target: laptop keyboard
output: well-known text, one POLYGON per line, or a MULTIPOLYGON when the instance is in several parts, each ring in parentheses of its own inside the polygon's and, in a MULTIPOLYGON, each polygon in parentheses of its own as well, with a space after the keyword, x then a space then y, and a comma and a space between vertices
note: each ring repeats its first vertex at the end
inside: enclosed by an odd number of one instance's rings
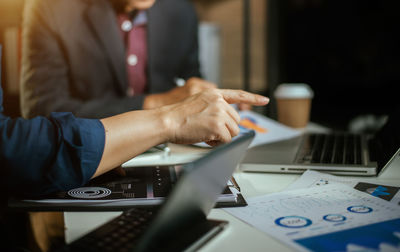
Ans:
POLYGON ((307 164, 314 164, 318 163, 325 164, 335 164, 358 165, 362 165, 361 150, 361 136, 354 134, 345 134, 337 133, 335 134, 311 134, 305 135, 302 145, 296 159, 298 163, 307 164))
POLYGON ((148 227, 156 212, 157 208, 134 208, 125 212, 121 215, 78 240, 65 247, 62 251, 85 251, 89 252, 114 251, 112 252, 121 251, 121 252, 128 251, 132 251, 141 236, 148 227))

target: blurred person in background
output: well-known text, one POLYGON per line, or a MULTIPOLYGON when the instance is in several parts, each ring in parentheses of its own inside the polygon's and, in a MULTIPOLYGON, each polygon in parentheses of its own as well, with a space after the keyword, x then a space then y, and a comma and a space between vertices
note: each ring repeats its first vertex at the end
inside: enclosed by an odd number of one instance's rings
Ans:
POLYGON ((71 112, 77 116, 89 118, 100 118, 138 109, 152 109, 180 101, 195 93, 211 88, 215 88, 214 84, 200 79, 198 52, 198 22, 192 2, 186 0, 32 0, 26 2, 23 27, 22 69, 21 80, 21 107, 23 117, 30 118, 39 115, 48 116, 52 111, 71 112))

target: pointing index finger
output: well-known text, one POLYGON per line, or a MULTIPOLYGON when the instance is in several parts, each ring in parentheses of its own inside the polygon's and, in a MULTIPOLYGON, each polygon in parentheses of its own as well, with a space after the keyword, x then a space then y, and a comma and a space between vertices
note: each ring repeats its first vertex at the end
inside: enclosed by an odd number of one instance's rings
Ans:
POLYGON ((231 104, 240 103, 244 103, 252 105, 260 106, 268 104, 269 100, 267 97, 255 94, 250 93, 242 90, 222 89, 221 88, 220 92, 223 97, 226 101, 227 102, 231 104))

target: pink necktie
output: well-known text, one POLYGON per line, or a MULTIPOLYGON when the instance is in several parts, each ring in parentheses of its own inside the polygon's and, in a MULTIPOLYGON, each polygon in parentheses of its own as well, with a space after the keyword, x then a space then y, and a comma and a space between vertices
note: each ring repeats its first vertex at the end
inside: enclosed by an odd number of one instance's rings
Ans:
POLYGON ((146 88, 147 80, 146 70, 147 64, 147 29, 146 24, 142 24, 133 26, 132 22, 128 15, 122 14, 118 16, 118 21, 122 37, 125 44, 126 52, 126 63, 128 78, 129 86, 127 91, 127 95, 131 96, 144 93, 146 88))

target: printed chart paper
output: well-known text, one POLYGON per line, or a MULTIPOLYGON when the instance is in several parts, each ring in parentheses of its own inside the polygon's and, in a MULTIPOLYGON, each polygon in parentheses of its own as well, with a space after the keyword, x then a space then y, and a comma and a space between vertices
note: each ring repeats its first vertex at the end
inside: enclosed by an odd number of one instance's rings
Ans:
POLYGON ((336 184, 322 187, 314 187, 271 194, 248 199, 248 207, 224 209, 228 212, 260 230, 270 235, 300 251, 400 251, 400 211, 396 205, 356 190, 345 185, 336 184))
POLYGON ((302 176, 293 183, 286 188, 286 190, 290 190, 307 188, 315 186, 322 186, 329 185, 337 183, 345 184, 352 187, 357 190, 367 193, 371 195, 391 202, 398 205, 400 208, 400 187, 396 186, 384 185, 378 182, 374 183, 369 180, 345 178, 319 172, 313 171, 308 170, 302 174, 302 176))
POLYGON ((293 129, 267 117, 257 113, 250 111, 240 111, 239 113, 241 120, 239 126, 242 131, 255 130, 256 134, 254 139, 249 147, 249 148, 268 143, 285 140, 291 138, 299 136, 303 133, 299 130, 293 129))

